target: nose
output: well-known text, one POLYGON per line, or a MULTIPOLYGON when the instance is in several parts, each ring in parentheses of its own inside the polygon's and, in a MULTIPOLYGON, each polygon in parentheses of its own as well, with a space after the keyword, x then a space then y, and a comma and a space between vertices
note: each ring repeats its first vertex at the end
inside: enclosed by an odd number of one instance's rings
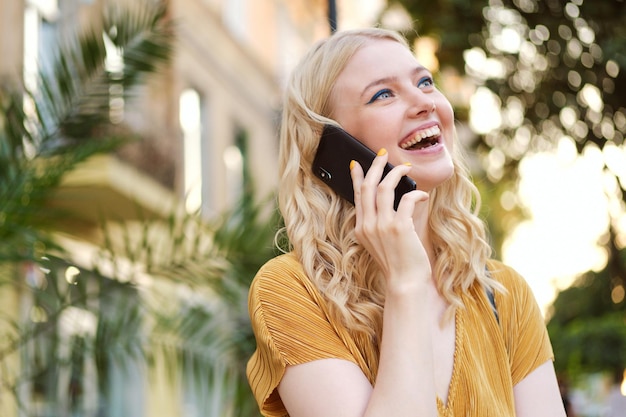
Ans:
POLYGON ((436 106, 435 101, 420 90, 418 90, 411 93, 408 99, 409 105, 409 114, 414 117, 417 116, 424 116, 430 114, 436 110, 436 106))

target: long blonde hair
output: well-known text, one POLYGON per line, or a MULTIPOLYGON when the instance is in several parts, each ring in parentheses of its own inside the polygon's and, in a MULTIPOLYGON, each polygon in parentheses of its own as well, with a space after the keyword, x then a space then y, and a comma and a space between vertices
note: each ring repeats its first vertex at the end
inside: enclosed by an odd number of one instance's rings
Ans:
MULTIPOLYGON (((339 197, 314 176, 311 166, 324 123, 333 123, 330 97, 337 78, 355 52, 371 39, 388 39, 396 41, 408 47, 406 40, 395 32, 382 29, 362 29, 338 32, 315 45, 293 71, 285 91, 280 139, 279 170, 279 207, 283 216, 290 248, 301 262, 306 273, 327 300, 330 314, 349 329, 360 340, 379 341, 382 329, 382 313, 385 295, 384 280, 377 265, 363 247, 357 243, 354 232, 355 222, 355 211, 353 206, 339 197)), ((451 304, 451 311, 462 306, 459 291, 466 290, 477 280, 487 286, 494 286, 485 269, 487 259, 491 253, 484 225, 477 215, 480 204, 480 198, 456 146, 453 155, 455 169, 452 177, 432 192, 430 197, 431 205, 430 225, 436 257, 433 272, 439 292, 451 304)))

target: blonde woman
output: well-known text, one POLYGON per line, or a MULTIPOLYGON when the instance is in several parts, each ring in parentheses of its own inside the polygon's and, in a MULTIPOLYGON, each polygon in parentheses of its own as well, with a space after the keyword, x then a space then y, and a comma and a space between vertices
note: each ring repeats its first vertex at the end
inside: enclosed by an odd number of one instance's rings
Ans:
POLYGON ((484 226, 476 214, 480 200, 464 166, 455 143, 454 115, 449 101, 435 87, 431 73, 417 62, 404 39, 394 32, 378 29, 342 31, 315 45, 294 70, 286 90, 281 131, 279 204, 291 247, 288 252, 268 262, 256 275, 250 290, 249 309, 258 347, 247 367, 249 381, 263 416, 320 417, 394 416, 565 417, 552 362, 552 349, 539 309, 526 282, 510 268, 491 259, 484 226), (378 154, 366 175, 357 162, 350 163, 355 205, 343 200, 314 175, 312 165, 324 124, 340 126, 378 154), (394 188, 405 174, 417 183, 417 190, 405 194, 394 211, 394 188), (381 180, 383 167, 388 161, 396 167, 381 180))

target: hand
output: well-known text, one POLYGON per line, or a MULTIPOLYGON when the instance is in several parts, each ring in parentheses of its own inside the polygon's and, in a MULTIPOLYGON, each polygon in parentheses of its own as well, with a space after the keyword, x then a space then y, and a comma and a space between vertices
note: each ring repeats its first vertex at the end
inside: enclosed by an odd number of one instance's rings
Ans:
POLYGON ((357 239, 376 260, 387 280, 388 290, 402 284, 423 281, 431 274, 430 263, 425 249, 416 230, 416 221, 425 226, 428 218, 428 194, 418 189, 405 194, 400 201, 397 211, 393 210, 394 191, 402 176, 409 173, 410 165, 398 165, 381 181, 383 170, 388 158, 384 148, 375 159, 365 177, 361 166, 355 161, 351 171, 354 189, 356 216, 356 225, 355 232, 357 239))

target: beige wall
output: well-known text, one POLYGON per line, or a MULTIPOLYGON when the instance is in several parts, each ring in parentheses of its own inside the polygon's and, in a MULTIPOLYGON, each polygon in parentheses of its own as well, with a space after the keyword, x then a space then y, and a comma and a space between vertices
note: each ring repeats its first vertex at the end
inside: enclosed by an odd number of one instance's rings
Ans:
POLYGON ((8 1, 0 1, 0 83, 7 76, 13 77, 21 75, 22 70, 23 48, 23 14, 24 0, 14 0, 8 1))
POLYGON ((172 14, 179 27, 177 53, 175 63, 174 92, 189 87, 198 90, 206 99, 205 117, 207 146, 204 155, 205 181, 210 181, 209 194, 205 196, 211 206, 205 211, 209 214, 221 211, 227 206, 229 193, 222 155, 226 147, 232 144, 237 127, 243 128, 249 135, 249 142, 252 173, 261 198, 274 191, 277 181, 277 131, 279 120, 280 94, 281 84, 294 63, 315 40, 328 34, 325 0, 305 1, 248 0, 238 2, 245 6, 237 18, 238 29, 229 26, 227 14, 233 12, 224 1, 172 0, 172 14))
MULTIPOLYGON (((9 339, 5 336, 9 334, 13 334, 13 329, 9 324, 9 320, 17 320, 20 310, 20 295, 15 287, 4 285, 0 287, 0 304, 2 313, 9 316, 0 321, 0 337, 2 337, 2 342, 0 346, 4 346, 9 339)), ((19 361, 19 357, 16 352, 2 362, 3 367, 0 370, 0 385, 6 381, 12 381, 14 375, 18 373, 19 361)), ((0 388, 0 416, 4 416, 11 417, 17 408, 17 404, 12 393, 6 389, 0 388)), ((15 274, 14 270, 5 264, 0 267, 0 274, 2 279, 11 279, 11 276, 15 274)))
POLYGON ((204 118, 206 130, 204 137, 206 144, 203 157, 204 181, 210 181, 210 195, 205 196, 211 204, 209 212, 222 210, 227 207, 226 172, 222 158, 225 148, 233 144, 236 129, 238 125, 248 132, 252 168, 255 180, 262 193, 268 193, 276 181, 276 173, 264 170, 265 165, 275 166, 276 156, 276 140, 275 123, 279 91, 267 64, 263 63, 243 45, 231 38, 219 18, 211 8, 192 0, 176 0, 173 4, 173 15, 179 27, 174 71, 176 75, 174 91, 179 93, 186 88, 195 88, 206 101, 204 118))
POLYGON ((226 1, 171 0, 170 13, 177 26, 177 41, 173 65, 169 70, 153 80, 132 114, 127 114, 127 122, 149 138, 151 147, 124 151, 137 166, 145 165, 143 170, 150 172, 164 184, 172 187, 176 195, 183 197, 183 137, 178 122, 178 99, 182 91, 188 88, 194 88, 205 100, 203 146, 204 213, 210 216, 224 210, 232 203, 223 158, 224 150, 233 143, 237 129, 244 129, 248 133, 251 170, 260 197, 264 197, 275 190, 277 179, 277 136, 281 84, 291 67, 313 41, 327 34, 326 1, 296 1, 250 0, 239 2, 245 6, 237 23, 240 33, 229 26, 227 14, 232 13, 226 1), (147 153, 160 162, 151 164, 137 156, 147 153))

